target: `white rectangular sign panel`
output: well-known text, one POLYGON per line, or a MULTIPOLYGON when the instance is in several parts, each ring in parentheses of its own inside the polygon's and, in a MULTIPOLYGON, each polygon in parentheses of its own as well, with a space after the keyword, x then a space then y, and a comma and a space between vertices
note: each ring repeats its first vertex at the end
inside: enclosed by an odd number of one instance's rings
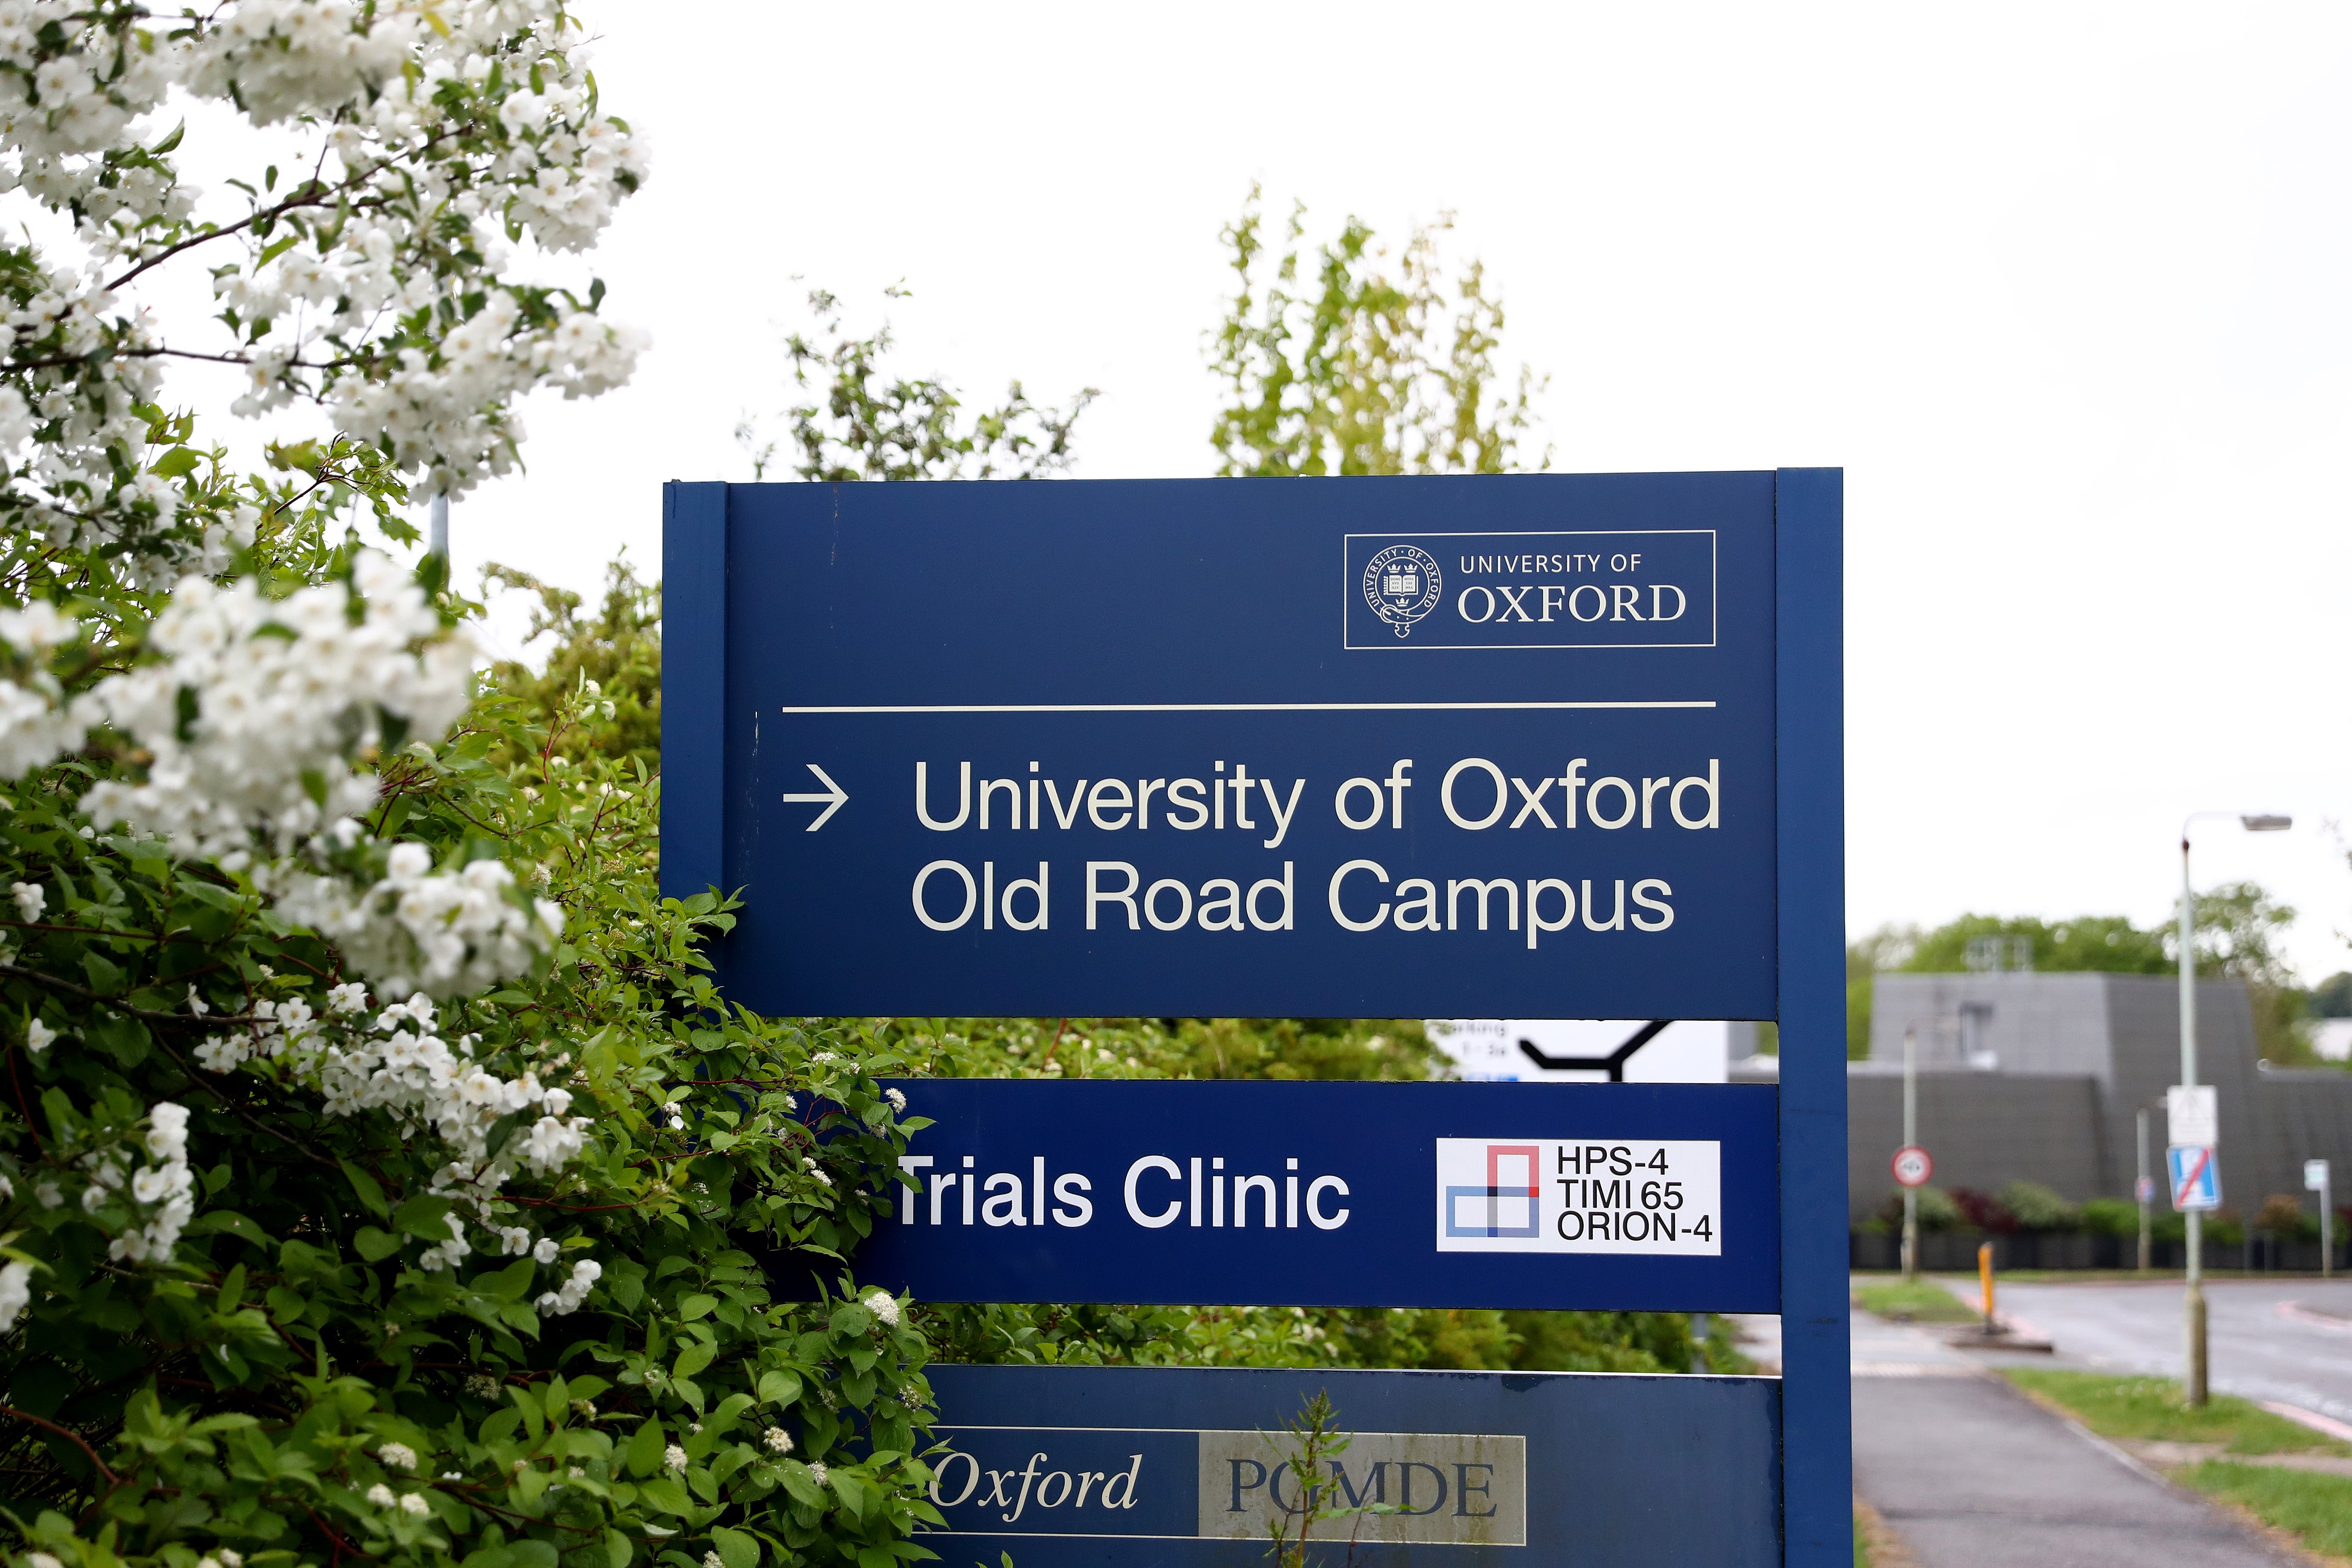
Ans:
POLYGON ((1510 1252, 1720 1256, 1720 1143, 1709 1141, 1487 1139, 1446 1138, 1436 1141, 1436 1246, 1440 1252, 1510 1252))
POLYGON ((2210 1147, 2218 1142, 2218 1108, 2216 1089, 2208 1085, 2186 1086, 2174 1085, 2167 1089, 2168 1142, 2171 1144, 2192 1144, 2210 1147))
POLYGON ((2330 1189, 2330 1163, 2325 1159, 2314 1159, 2305 1161, 2304 1170, 2304 1180, 2305 1190, 2322 1193, 2330 1189))

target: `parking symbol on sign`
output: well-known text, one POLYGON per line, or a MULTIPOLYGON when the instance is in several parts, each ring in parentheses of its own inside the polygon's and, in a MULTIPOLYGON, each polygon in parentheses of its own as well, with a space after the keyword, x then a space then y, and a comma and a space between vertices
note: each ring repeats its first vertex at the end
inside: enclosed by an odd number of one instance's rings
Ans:
POLYGON ((2211 1144, 2170 1145, 2166 1152, 2174 1209, 2178 1212, 2218 1210, 2221 1202, 2217 1163, 2211 1144))

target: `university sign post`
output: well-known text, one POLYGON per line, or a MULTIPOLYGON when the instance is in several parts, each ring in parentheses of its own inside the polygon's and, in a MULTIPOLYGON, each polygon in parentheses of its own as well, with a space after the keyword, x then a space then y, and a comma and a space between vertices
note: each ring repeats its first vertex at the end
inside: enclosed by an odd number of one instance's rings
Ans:
MULTIPOLYGON (((896 1215, 857 1259, 861 1276, 934 1299, 1778 1310, 1786 1372, 1769 1400, 1750 1379, 1639 1379, 1621 1396, 1570 1373, 1546 1399, 1513 1402, 1473 1378, 1444 1384, 1472 1415, 1383 1392, 1433 1374, 1349 1374, 1341 1419, 1427 1507, 1441 1472, 1465 1521, 1506 1494, 1462 1488, 1530 1465, 1515 1531, 1366 1537, 1368 1552, 1441 1540, 1496 1556, 1576 1542, 1580 1562, 1664 1562, 1666 1513, 1706 1506, 1747 1546, 1706 1560, 1830 1563, 1849 1556, 1843 979, 1840 476, 1834 469, 1758 473, 972 485, 672 485, 665 497, 664 892, 741 889, 740 923, 713 956, 732 1000, 773 1014, 1776 1018, 1782 1040, 1780 1086, 906 1082, 918 1116, 896 1215), (1548 1424, 1567 1418, 1624 1455, 1654 1450, 1675 1489, 1594 1493, 1579 1525, 1527 1500, 1570 1452, 1548 1424), (1752 1434, 1760 1420, 1778 1441, 1687 1447, 1688 1427, 1752 1434)), ((1241 1561, 1226 1527, 1272 1505, 1234 1443, 1290 1414, 1258 1374, 940 1368, 943 1506, 955 1531, 1024 1537, 1024 1563, 1133 1562, 1134 1535, 1153 1536, 1168 1563, 1241 1561), (1151 1514, 1167 1529, 1069 1530, 1081 1481, 1097 1513, 1120 1470, 1032 1447, 1025 1488, 983 1519, 955 1495, 963 1470, 1010 1477, 985 1430, 1135 1431, 1165 1380, 1196 1415, 1144 1444, 1113 1524, 1151 1514)))

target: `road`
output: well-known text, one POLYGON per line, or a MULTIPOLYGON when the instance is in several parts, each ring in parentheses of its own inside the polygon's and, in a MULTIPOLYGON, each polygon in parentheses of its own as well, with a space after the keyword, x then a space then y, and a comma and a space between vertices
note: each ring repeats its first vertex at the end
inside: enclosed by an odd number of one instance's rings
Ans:
MULTIPOLYGON (((2285 1279, 2207 1281, 2210 1382, 2215 1391, 2292 1405, 2352 1424, 2352 1282, 2285 1279)), ((2003 1283, 1998 1287, 1998 1308, 2054 1342, 2056 1354, 2040 1363, 2179 1376, 2181 1362, 2182 1289, 2178 1278, 2162 1282, 2003 1283)), ((1967 1300, 1975 1299, 1975 1280, 1942 1282, 1967 1300)))

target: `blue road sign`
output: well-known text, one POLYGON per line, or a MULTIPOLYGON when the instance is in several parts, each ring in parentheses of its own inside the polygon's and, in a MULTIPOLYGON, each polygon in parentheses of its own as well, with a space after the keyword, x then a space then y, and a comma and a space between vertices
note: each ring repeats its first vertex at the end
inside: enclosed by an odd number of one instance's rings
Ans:
POLYGON ((698 699, 665 706, 665 889, 679 895, 716 885, 750 895, 718 962, 730 996, 780 1014, 1767 1017, 1775 1010, 1774 477, 1770 473, 1376 479, 728 487, 700 535, 673 531, 666 624, 707 620, 720 635, 668 644, 698 699))
POLYGON ((1767 1086, 1296 1083, 898 1079, 913 1115, 934 1122, 912 1136, 895 1214, 856 1254, 858 1278, 929 1300, 1774 1311, 1780 1300, 1775 1093, 1767 1086))
MULTIPOLYGON (((1784 1374, 1763 1423, 1778 1424, 1781 1561, 1822 1568, 1850 1561, 1843 817, 1842 474, 1833 470, 1133 484, 672 486, 666 490, 663 891, 682 898, 716 885, 748 900, 714 957, 731 1000, 790 1014, 1774 1018, 1779 1025, 1777 1246, 1784 1374)), ((1717 1284, 1748 1290, 1745 1110, 1725 1110, 1720 1257, 1512 1257, 1525 1229, 1559 1223, 1528 1196, 1509 1146, 1556 1152, 1586 1129, 1467 1127, 1454 1151, 1433 1132, 1425 1224, 1450 1235, 1439 1271, 1562 1267, 1563 1289, 1599 1269, 1627 1288, 1713 1305, 1717 1284)), ((1724 1488, 1775 1477, 1762 1456, 1711 1447, 1711 1426, 1675 1415, 1680 1491, 1649 1506, 1654 1539, 1688 1528, 1724 1488)), ((886 1227, 861 1268, 920 1232, 946 1251, 982 1234, 1020 1238, 1035 1225, 1059 1170, 1020 1189, 1033 1224, 990 1226, 988 1179, 886 1227)), ((1179 1179, 1184 1213, 1155 1232, 1192 1248, 1192 1151, 1126 1164, 1110 1201, 1167 1214, 1179 1179)), ((1628 1392, 1580 1460, 1610 1495, 1635 1496, 1610 1468, 1679 1394, 1628 1392)), ((1767 1561, 1770 1509, 1726 1512, 1725 1543, 1579 1561, 1767 1561)), ((1228 1166, 1260 1229, 1273 1171, 1228 1166)), ((1301 1215, 1337 1218, 1300 1153, 1301 1215)), ((1708 1142, 1693 1122, 1616 1138, 1708 1142)), ((1633 1304, 1570 1294, 1543 1304, 1633 1304)))
POLYGON ((932 1493, 948 1530, 919 1537, 950 1568, 995 1563, 1006 1551, 1024 1568, 1260 1568, 1276 1520, 1295 1541, 1310 1488, 1318 1504, 1351 1511, 1317 1525, 1309 1540, 1367 1568, 1440 1561, 1476 1568, 1556 1562, 1601 1568, 1659 1564, 1780 1565, 1779 1381, 1764 1378, 934 1365, 927 1370, 940 1407, 932 1493), (1286 1425, 1318 1391, 1328 1394, 1349 1445, 1302 1481, 1286 1425))
POLYGON ((2178 1212, 2218 1210, 2221 1203, 2218 1163, 2212 1145, 2180 1144, 2168 1146, 2166 1152, 2174 1211, 2178 1212))

